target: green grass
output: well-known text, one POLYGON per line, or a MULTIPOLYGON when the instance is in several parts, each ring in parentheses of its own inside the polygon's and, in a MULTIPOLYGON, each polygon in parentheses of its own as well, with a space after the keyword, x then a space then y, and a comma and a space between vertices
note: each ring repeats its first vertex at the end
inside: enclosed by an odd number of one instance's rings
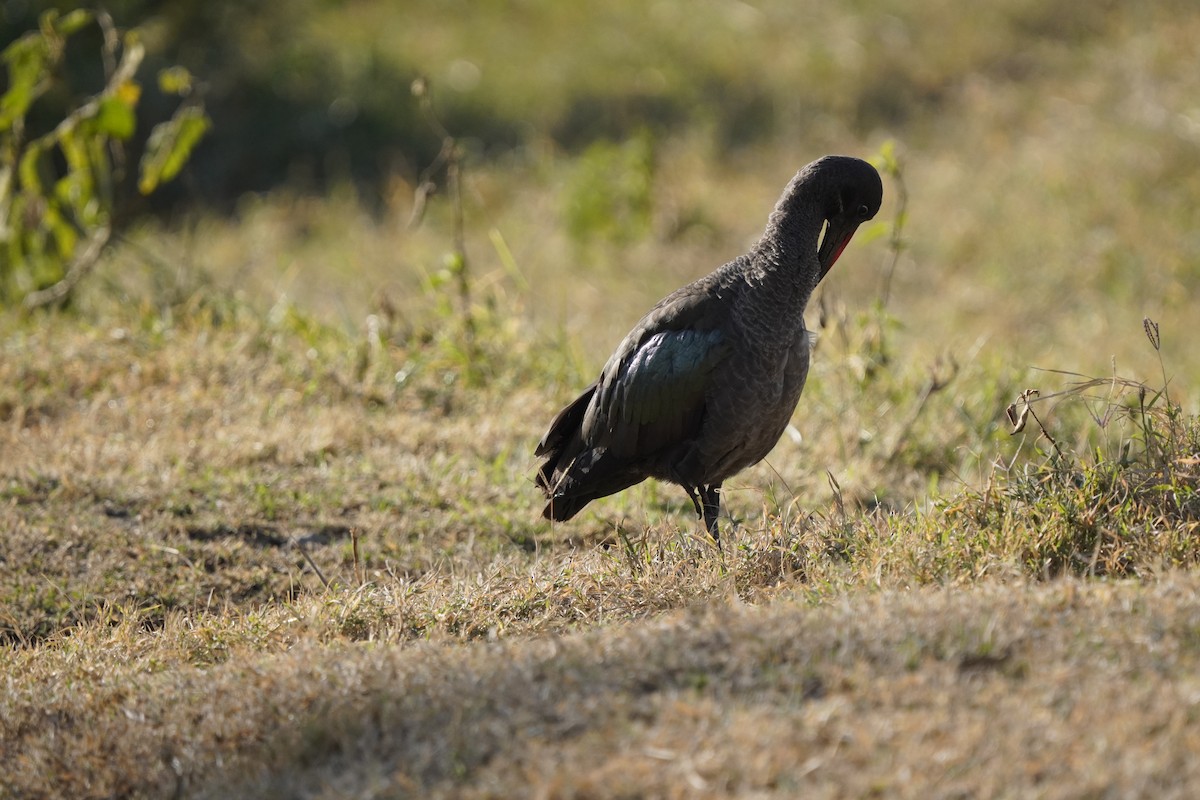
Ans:
POLYGON ((413 189, 398 175, 382 209, 347 185, 323 198, 288 190, 243 199, 234 217, 201 216, 181 225, 144 224, 108 254, 68 315, 0 316, 0 671, 10 678, 0 698, 0 793, 18 796, 516 796, 750 795, 763 796, 1187 796, 1193 793, 1200 456, 1193 301, 1200 275, 1194 72, 1187 69, 1200 18, 1186 7, 1114 3, 1086 12, 1012 1, 983 21, 954 7, 812 7, 813 28, 798 26, 793 6, 762 6, 737 49, 698 46, 729 27, 733 7, 708 6, 682 17, 666 5, 636 26, 623 3, 588 25, 551 8, 513 15, 488 7, 454 25, 422 3, 404 17, 368 2, 319 18, 309 35, 349 54, 370 38, 438 72, 463 57, 483 66, 478 92, 549 129, 603 85, 618 99, 656 62, 668 70, 665 101, 687 109, 707 84, 744 76, 775 111, 762 136, 729 144, 718 123, 736 98, 722 97, 689 124, 649 126, 646 139, 578 151, 535 145, 494 159, 468 148, 464 201, 469 308, 460 303, 451 204, 434 194, 419 228, 407 228, 413 189), (595 503, 566 525, 542 521, 531 450, 554 412, 590 380, 620 336, 657 297, 745 249, 792 171, 825 151, 875 154, 895 138, 900 161, 876 227, 859 233, 808 313, 820 342, 794 427, 765 462, 729 481, 724 552, 704 538, 683 492, 653 483, 595 503), (1041 392, 1015 435, 1004 410, 1027 388, 1041 392), (608 28, 633 36, 627 70, 606 53, 608 28), (631 206, 616 230, 588 220, 609 203, 631 206), (507 54, 518 28, 547 45, 507 54), (900 178, 909 195, 899 243, 894 241, 900 178))

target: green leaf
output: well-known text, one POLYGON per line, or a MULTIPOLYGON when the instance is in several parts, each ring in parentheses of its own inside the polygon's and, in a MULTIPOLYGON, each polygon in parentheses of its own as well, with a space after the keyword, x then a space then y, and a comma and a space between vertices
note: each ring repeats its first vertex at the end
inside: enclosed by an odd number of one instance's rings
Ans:
POLYGON ((882 143, 876 155, 870 159, 871 163, 881 171, 887 174, 893 175, 897 174, 900 168, 899 157, 897 150, 897 145, 894 139, 889 139, 882 143))
POLYGON ((60 14, 57 9, 51 8, 44 11, 39 17, 39 31, 43 37, 49 38, 51 33, 53 33, 60 14))
POLYGON ((20 186, 22 190, 34 193, 42 193, 42 185, 39 160, 44 153, 40 148, 30 147, 22 154, 19 165, 18 174, 20 186))
POLYGON ((870 224, 862 226, 858 232, 857 239, 860 245, 889 236, 892 227, 891 224, 885 221, 876 221, 870 224))
MULTIPOLYGON (((69 259, 76 249, 79 237, 77 230, 59 211, 52 206, 48 206, 44 218, 44 225, 53 238, 56 251, 62 261, 69 259)), ((60 262, 53 280, 57 280, 65 270, 60 262)))
POLYGON ((189 158, 193 149, 211 125, 202 109, 193 106, 180 109, 171 119, 156 126, 151 133, 140 166, 139 189, 143 194, 149 194, 159 185, 174 178, 189 158))
POLYGON ((70 171, 87 169, 89 165, 87 146, 89 135, 76 129, 65 131, 58 139, 58 147, 70 171))
POLYGON ((193 81, 191 73, 185 68, 181 66, 173 66, 160 71, 158 77, 159 88, 163 93, 183 96, 190 94, 193 81))
POLYGON ((129 139, 135 131, 136 125, 136 118, 133 106, 125 101, 120 95, 113 95, 102 100, 97 114, 94 121, 96 131, 120 140, 129 139))
POLYGON ((53 29, 62 36, 69 36, 91 22, 94 18, 94 13, 85 9, 76 9, 61 17, 53 21, 53 29))
POLYGON ((28 34, 5 48, 2 56, 8 68, 9 88, 0 99, 0 130, 8 130, 16 120, 24 116, 32 104, 46 89, 48 82, 50 53, 45 41, 37 34, 28 34))
MULTIPOLYGON (((23 63, 33 59, 42 64, 48 56, 48 49, 46 43, 38 33, 28 33, 10 44, 0 52, 0 56, 9 66, 10 70, 15 70, 23 63)), ((15 77, 10 75, 10 80, 15 80, 15 77)))

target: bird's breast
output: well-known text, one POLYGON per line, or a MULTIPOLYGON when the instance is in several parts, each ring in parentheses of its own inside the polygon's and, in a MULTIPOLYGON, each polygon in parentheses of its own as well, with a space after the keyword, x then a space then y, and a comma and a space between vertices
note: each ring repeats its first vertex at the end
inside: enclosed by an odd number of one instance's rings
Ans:
POLYGON ((711 480, 722 479, 762 459, 775 446, 791 418, 805 384, 809 364, 810 336, 803 330, 784 348, 743 348, 737 357, 729 360, 724 376, 714 383, 710 394, 701 441, 711 480))

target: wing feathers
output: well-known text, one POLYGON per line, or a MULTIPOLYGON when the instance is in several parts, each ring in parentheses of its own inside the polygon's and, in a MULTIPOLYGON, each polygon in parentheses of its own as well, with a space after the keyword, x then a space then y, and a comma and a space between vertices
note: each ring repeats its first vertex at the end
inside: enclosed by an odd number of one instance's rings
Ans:
POLYGON ((648 456, 670 445, 679 443, 697 432, 703 415, 705 395, 713 369, 728 355, 728 346, 719 330, 679 330, 659 332, 649 336, 624 359, 611 374, 606 369, 584 423, 587 439, 607 444, 614 454, 625 457, 648 456))
POLYGON ((550 499, 544 514, 553 519, 568 519, 592 499, 619 491, 655 473, 665 452, 697 436, 704 418, 705 399, 714 371, 730 354, 732 347, 723 331, 729 307, 714 294, 692 285, 660 302, 623 340, 605 366, 599 379, 557 415, 534 453, 545 458, 538 471, 537 482, 550 499))

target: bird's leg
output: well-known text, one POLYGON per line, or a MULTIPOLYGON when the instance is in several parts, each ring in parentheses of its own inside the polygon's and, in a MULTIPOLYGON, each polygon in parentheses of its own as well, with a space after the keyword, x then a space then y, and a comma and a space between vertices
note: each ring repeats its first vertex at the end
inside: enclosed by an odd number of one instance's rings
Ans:
POLYGON ((702 487, 693 487, 685 484, 684 487, 689 497, 692 501, 698 517, 704 519, 704 512, 701 503, 700 491, 702 491, 702 487))
POLYGON ((717 521, 720 508, 720 500, 719 493, 721 487, 720 483, 704 487, 700 490, 703 501, 703 509, 701 515, 709 533, 720 548, 719 530, 717 521))

